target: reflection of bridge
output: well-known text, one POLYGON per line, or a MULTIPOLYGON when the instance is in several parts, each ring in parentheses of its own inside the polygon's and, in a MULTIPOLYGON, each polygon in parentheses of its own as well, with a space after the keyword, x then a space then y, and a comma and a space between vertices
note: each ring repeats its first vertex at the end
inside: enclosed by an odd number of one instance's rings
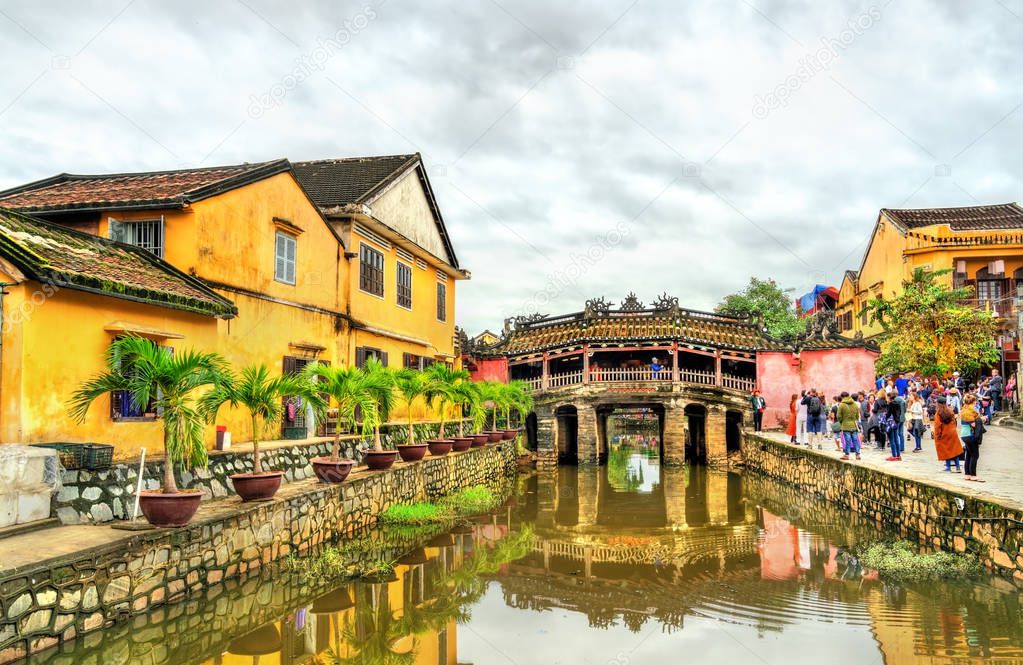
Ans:
POLYGON ((665 464, 680 465, 689 457, 717 463, 725 461, 731 448, 738 449, 739 430, 750 411, 748 396, 757 383, 757 351, 785 349, 782 344, 765 336, 756 321, 680 308, 677 299, 664 295, 648 308, 631 295, 615 310, 602 299, 588 301, 584 311, 555 317, 532 317, 507 325, 502 341, 483 352, 483 363, 499 364, 508 377, 529 382, 536 394, 535 419, 526 424, 532 442, 537 448, 540 468, 551 468, 559 462, 598 463, 607 458, 607 415, 620 407, 644 407, 657 412, 665 464))

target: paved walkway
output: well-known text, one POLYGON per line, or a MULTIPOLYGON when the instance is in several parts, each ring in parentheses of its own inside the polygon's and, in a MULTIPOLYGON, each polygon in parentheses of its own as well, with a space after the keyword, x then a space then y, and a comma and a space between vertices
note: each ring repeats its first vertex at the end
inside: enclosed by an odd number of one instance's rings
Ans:
MULTIPOLYGON (((912 437, 908 437, 902 462, 885 462, 890 453, 887 446, 881 451, 872 443, 863 449, 861 462, 852 459, 846 463, 864 465, 895 475, 914 479, 1009 506, 1018 509, 1023 509, 1023 431, 990 425, 981 448, 978 466, 978 476, 987 482, 979 483, 965 480, 964 475, 944 472, 944 463, 937 460, 930 432, 925 433, 922 440, 923 451, 919 453, 910 452, 914 445, 912 437)), ((829 456, 840 457, 843 453, 835 450, 833 438, 824 442, 824 448, 821 452, 829 456)), ((780 432, 764 432, 766 436, 781 441, 788 442, 788 437, 780 432)))

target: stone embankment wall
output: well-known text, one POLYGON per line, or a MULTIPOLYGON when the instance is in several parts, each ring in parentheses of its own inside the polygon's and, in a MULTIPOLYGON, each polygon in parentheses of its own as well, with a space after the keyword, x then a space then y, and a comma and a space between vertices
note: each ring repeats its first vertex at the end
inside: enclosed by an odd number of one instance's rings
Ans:
POLYGON ((516 472, 514 440, 497 445, 408 464, 400 463, 388 471, 359 473, 341 485, 324 485, 311 480, 291 482, 270 502, 244 504, 232 499, 209 505, 188 527, 127 533, 124 539, 100 547, 0 573, 0 663, 8 663, 161 606, 252 572, 274 561, 359 532, 375 524, 380 513, 391 505, 440 496, 471 486, 491 483, 516 472))
POLYGON ((993 572, 1023 584, 1023 510, 989 501, 919 481, 887 474, 870 468, 843 462, 838 459, 745 432, 743 436, 742 449, 746 467, 795 486, 803 492, 818 495, 831 505, 845 507, 881 526, 894 529, 902 536, 940 550, 973 553, 993 572))
MULTIPOLYGON (((131 518, 134 507, 134 497, 137 485, 139 461, 117 463, 106 471, 67 470, 62 473, 62 487, 53 498, 53 514, 64 524, 92 523, 131 518)), ((199 489, 204 493, 204 500, 222 498, 235 494, 229 475, 252 471, 253 459, 251 452, 229 449, 225 451, 210 451, 208 469, 176 472, 180 486, 199 489)), ((314 477, 310 460, 315 457, 329 455, 332 445, 330 439, 297 442, 293 445, 272 445, 262 450, 263 469, 285 471, 284 482, 288 483, 314 477)), ((157 489, 160 485, 164 468, 163 460, 147 461, 143 489, 157 489)), ((394 424, 381 429, 384 446, 396 445, 407 440, 407 428, 394 424)), ((341 440, 341 456, 361 462, 362 455, 358 448, 361 439, 349 435, 341 440)), ((427 423, 416 426, 421 435, 434 436, 439 424, 427 423)), ((457 422, 445 424, 447 436, 457 435, 457 422)))

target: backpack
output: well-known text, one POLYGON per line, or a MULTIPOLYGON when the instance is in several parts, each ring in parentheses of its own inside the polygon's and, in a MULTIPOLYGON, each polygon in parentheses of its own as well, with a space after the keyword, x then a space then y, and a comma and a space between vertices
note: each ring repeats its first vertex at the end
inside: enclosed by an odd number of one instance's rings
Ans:
POLYGON ((819 416, 821 413, 822 404, 819 398, 815 396, 811 396, 808 402, 808 414, 815 416, 819 416))

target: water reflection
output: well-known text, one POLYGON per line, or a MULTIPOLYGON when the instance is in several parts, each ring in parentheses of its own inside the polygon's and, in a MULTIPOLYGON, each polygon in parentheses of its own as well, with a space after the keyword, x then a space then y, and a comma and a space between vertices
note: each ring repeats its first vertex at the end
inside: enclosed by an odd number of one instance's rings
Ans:
POLYGON ((253 579, 87 637, 65 653, 38 658, 38 662, 95 664, 117 662, 232 664, 456 663, 606 663, 620 656, 633 663, 695 662, 844 663, 1023 663, 1019 593, 1003 580, 901 586, 886 583, 858 562, 856 546, 880 537, 874 526, 760 476, 662 467, 634 441, 627 441, 618 467, 565 468, 554 474, 526 477, 510 505, 460 528, 404 549, 391 576, 341 585, 318 586, 287 577, 253 579))

